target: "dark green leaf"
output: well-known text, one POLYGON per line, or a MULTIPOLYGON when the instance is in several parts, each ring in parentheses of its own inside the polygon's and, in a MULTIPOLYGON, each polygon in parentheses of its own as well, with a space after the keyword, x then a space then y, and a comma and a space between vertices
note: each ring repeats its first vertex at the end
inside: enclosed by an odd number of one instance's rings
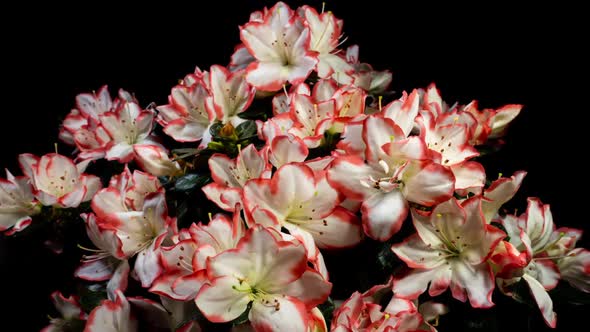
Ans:
POLYGON ((255 121, 249 120, 242 123, 235 128, 235 131, 239 139, 241 140, 253 137, 257 135, 257 127, 255 121))
POLYGON ((179 191, 188 192, 201 187, 209 181, 209 177, 200 175, 199 174, 189 173, 177 179, 175 185, 175 190, 179 191))
POLYGON ((566 302, 575 305, 590 305, 590 294, 581 291, 573 287, 567 283, 561 282, 557 287, 549 292, 551 297, 554 302, 566 302))
POLYGON ((105 286, 101 284, 91 284, 82 286, 79 292, 80 298, 80 304, 82 308, 85 312, 91 312, 95 307, 99 306, 101 302, 105 299, 107 299, 107 295, 105 286))
POLYGON ((324 317, 325 320, 328 325, 328 329, 330 329, 330 321, 331 323, 333 317, 333 313, 335 309, 335 306, 333 301, 329 296, 328 299, 323 303, 319 305, 318 304, 318 308, 321 312, 324 317))
POLYGON ((212 124, 209 130, 211 135, 214 139, 218 139, 219 137, 219 133, 221 129, 222 127, 223 129, 223 124, 220 122, 216 122, 212 124))

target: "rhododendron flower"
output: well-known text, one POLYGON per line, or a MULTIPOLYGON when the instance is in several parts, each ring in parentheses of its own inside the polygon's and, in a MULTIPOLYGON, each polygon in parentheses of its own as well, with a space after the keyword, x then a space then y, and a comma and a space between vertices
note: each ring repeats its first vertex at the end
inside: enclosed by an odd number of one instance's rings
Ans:
POLYGON ((410 202, 431 206, 450 198, 454 190, 454 178, 451 172, 441 165, 424 160, 425 156, 424 142, 417 137, 405 138, 404 132, 390 119, 371 116, 364 120, 361 133, 362 144, 357 144, 364 158, 359 156, 344 156, 336 158, 328 172, 328 179, 333 186, 348 197, 362 202, 361 210, 363 217, 363 226, 366 234, 375 239, 385 241, 398 231, 407 215, 410 202))
POLYGON ((41 330, 41 332, 66 332, 77 327, 80 328, 84 326, 82 322, 86 319, 86 315, 80 306, 78 298, 74 296, 64 297, 61 293, 56 291, 51 294, 51 298, 54 305, 58 312, 61 314, 62 318, 50 318, 50 324, 41 330))
POLYGON ((257 89, 264 91, 278 91, 285 83, 297 84, 303 82, 315 67, 318 60, 318 54, 310 50, 310 35, 309 28, 305 27, 300 18, 286 4, 279 2, 269 10, 262 21, 251 21, 240 28, 240 37, 245 46, 256 61, 249 64, 246 70, 246 80, 257 89))
POLYGON ((436 331, 433 326, 427 324, 431 320, 436 320, 440 315, 444 314, 448 311, 444 305, 430 302, 425 303, 420 306, 420 310, 424 310, 427 314, 422 317, 421 313, 414 302, 393 296, 384 309, 380 304, 386 293, 391 291, 391 279, 388 284, 374 286, 364 293, 355 292, 334 312, 331 331, 336 332, 389 331, 409 332, 414 331, 436 331))
POLYGON ((527 173, 523 171, 517 171, 509 178, 500 178, 491 183, 489 188, 485 189, 483 193, 482 208, 486 222, 490 223, 497 215, 498 211, 502 205, 511 199, 515 195, 527 173))
POLYGON ((158 113, 157 119, 158 123, 164 127, 163 131, 177 141, 182 142, 195 142, 203 139, 201 145, 205 146, 210 140, 209 128, 215 117, 214 111, 206 107, 206 101, 209 96, 208 90, 201 77, 197 77, 192 84, 183 84, 175 86, 168 97, 169 103, 157 107, 158 113))
POLYGON ((254 88, 247 83, 243 76, 243 73, 232 73, 223 67, 213 65, 210 70, 210 87, 211 95, 207 101, 207 105, 214 113, 216 118, 224 124, 230 123, 235 127, 245 120, 238 117, 238 115, 246 110, 252 102, 255 92, 254 88))
POLYGON ((202 188, 207 197, 221 208, 227 211, 234 211, 237 203, 242 205, 242 189, 248 180, 252 179, 265 178, 270 177, 270 166, 267 162, 264 151, 257 151, 254 145, 252 144, 240 150, 236 159, 231 159, 223 154, 215 154, 208 159, 209 166, 214 182, 207 185, 202 188))
POLYGON ((144 170, 155 176, 174 176, 179 174, 182 172, 178 163, 170 159, 166 150, 162 147, 158 145, 152 145, 134 144, 133 149, 138 165, 144 170))
POLYGON ((429 295, 438 296, 450 286, 453 297, 464 302, 468 297, 472 307, 485 308, 493 306, 491 297, 494 286, 493 274, 487 260, 498 243, 507 235, 497 228, 486 224, 481 208, 481 198, 475 197, 467 200, 460 205, 454 198, 444 203, 437 205, 430 214, 423 213, 419 211, 412 211, 412 216, 417 233, 411 236, 403 242, 392 246, 392 251, 410 267, 414 269, 407 275, 394 281, 393 290, 396 296, 412 299, 416 298, 425 291, 430 283, 429 295))
POLYGON ((237 212, 232 220, 221 214, 214 216, 207 225, 193 224, 187 229, 181 231, 178 237, 178 242, 171 246, 161 248, 161 263, 164 270, 161 276, 153 282, 150 291, 173 299, 186 301, 194 298, 206 280, 206 263, 208 257, 212 257, 226 250, 235 248, 245 232, 245 224, 239 217, 237 212))
POLYGON ((92 209, 99 219, 106 220, 117 216, 118 213, 133 211, 141 211, 144 204, 144 200, 149 194, 164 191, 156 177, 147 173, 135 170, 133 173, 126 167, 124 171, 120 174, 112 177, 108 187, 101 190, 93 197, 91 205, 92 209))
POLYGON ((324 302, 331 289, 331 284, 323 279, 321 275, 307 267, 307 257, 304 247, 291 242, 282 241, 279 234, 270 229, 255 227, 247 232, 235 249, 228 250, 210 259, 207 268, 207 273, 211 283, 202 287, 195 300, 200 310, 210 321, 217 322, 231 321, 239 316, 251 305, 248 317, 255 331, 305 331, 310 320, 307 311, 324 302))
POLYGON ((86 222, 86 231, 88 236, 92 242, 98 249, 87 249, 93 253, 82 257, 81 265, 75 270, 75 276, 88 281, 102 281, 109 280, 107 286, 107 290, 111 296, 114 294, 115 290, 125 290, 127 286, 127 281, 130 268, 126 259, 127 257, 122 250, 123 246, 122 242, 117 236, 114 230, 101 228, 93 213, 80 215, 86 222))
POLYGON ((107 331, 120 332, 134 332, 138 330, 138 323, 136 317, 132 314, 130 305, 127 299, 122 292, 118 291, 114 299, 104 300, 100 305, 93 309, 88 318, 84 332, 103 332, 107 331))
POLYGON ((114 111, 105 113, 100 116, 101 125, 106 131, 112 139, 105 148, 106 153, 105 158, 109 160, 117 160, 123 163, 129 162, 134 158, 133 147, 136 144, 157 144, 150 135, 152 130, 154 117, 154 112, 150 110, 142 110, 136 102, 123 102, 114 111))
POLYGON ((353 246, 360 242, 361 238, 360 226, 355 216, 347 210, 339 206, 340 199, 337 191, 329 185, 324 175, 319 171, 317 175, 307 166, 300 164, 288 164, 283 166, 273 175, 272 179, 257 179, 249 181, 244 188, 244 203, 250 224, 261 224, 267 227, 273 227, 279 230, 283 227, 287 229, 289 233, 304 244, 310 257, 315 257, 316 245, 322 248, 339 248, 353 246))
POLYGON ((364 90, 373 95, 376 95, 384 92, 389 86, 392 80, 392 74, 389 70, 379 71, 375 71, 371 65, 367 63, 361 63, 359 60, 359 49, 358 45, 350 45, 346 51, 346 59, 353 67, 354 71, 351 76, 352 82, 348 81, 349 77, 345 75, 343 76, 335 75, 335 79, 342 84, 348 84, 352 83, 356 86, 364 90))
POLYGON ((134 267, 134 271, 144 287, 149 287, 161 272, 161 267, 159 263, 159 258, 160 246, 167 237, 177 232, 176 227, 176 219, 168 216, 164 193, 157 192, 146 196, 143 205, 142 211, 135 211, 117 212, 109 214, 105 219, 101 220, 99 227, 106 230, 112 230, 122 244, 118 256, 127 258, 137 255, 134 267))
POLYGON ((100 180, 97 176, 85 174, 83 173, 88 163, 80 163, 76 165, 72 160, 59 154, 51 153, 43 156, 39 158, 31 154, 23 154, 19 155, 19 161, 22 171, 30 180, 33 187, 33 193, 40 203, 47 206, 55 205, 67 208, 72 207, 76 207, 82 202, 89 201, 93 196, 102 186, 100 180))
POLYGON ((565 279, 571 282, 575 286, 579 284, 584 291, 590 290, 583 284, 588 284, 590 279, 590 270, 584 270, 586 266, 590 266, 587 252, 582 249, 574 249, 581 232, 574 229, 555 229, 549 205, 544 205, 537 199, 529 197, 526 213, 518 217, 511 215, 505 216, 501 221, 510 239, 505 245, 507 249, 497 252, 492 258, 500 270, 497 274, 498 281, 505 293, 513 295, 509 287, 521 279, 526 282, 534 299, 539 307, 547 324, 552 327, 556 327, 556 315, 553 311, 553 303, 547 291, 556 287, 561 276, 561 266, 566 273, 565 279))
POLYGON ((4 234, 11 234, 22 230, 28 226, 32 221, 31 216, 40 213, 40 205, 36 200, 33 194, 32 187, 27 177, 23 176, 15 177, 6 169, 6 179, 0 178, 0 232, 11 229, 4 234))
POLYGON ((337 48, 340 44, 339 40, 342 34, 343 21, 335 17, 332 12, 324 12, 320 14, 313 8, 308 6, 304 6, 299 9, 301 15, 305 20, 306 25, 309 27, 310 37, 310 50, 318 52, 318 61, 316 69, 320 78, 329 78, 332 76, 342 79, 353 71, 352 65, 347 62, 344 56, 337 54, 339 50, 337 48))

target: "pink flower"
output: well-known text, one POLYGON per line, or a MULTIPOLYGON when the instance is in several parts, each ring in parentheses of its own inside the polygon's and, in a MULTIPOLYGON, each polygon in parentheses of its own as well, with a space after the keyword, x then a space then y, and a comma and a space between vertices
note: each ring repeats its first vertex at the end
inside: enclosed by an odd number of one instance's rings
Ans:
POLYGON ((8 230, 5 234, 9 235, 24 229, 32 222, 31 216, 40 213, 40 206, 33 194, 33 189, 26 176, 15 177, 6 169, 6 179, 0 178, 0 232, 8 230))

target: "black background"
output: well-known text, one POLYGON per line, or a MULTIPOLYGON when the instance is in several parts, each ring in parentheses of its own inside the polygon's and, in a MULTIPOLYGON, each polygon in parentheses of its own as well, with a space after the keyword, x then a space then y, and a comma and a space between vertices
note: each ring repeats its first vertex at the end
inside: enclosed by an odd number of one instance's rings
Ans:
MULTIPOLYGON (((551 205, 556 225, 588 229, 586 163, 588 136, 585 129, 588 107, 585 77, 588 57, 582 50, 587 38, 583 38, 582 21, 576 17, 577 9, 562 4, 558 7, 536 5, 532 7, 482 3, 476 7, 432 7, 422 3, 411 5, 396 4, 390 9, 375 0, 358 2, 328 1, 327 8, 344 20, 344 33, 348 38, 346 45, 359 44, 361 61, 373 64, 376 69, 390 69, 393 73, 393 88, 397 91, 408 90, 436 82, 446 101, 465 103, 476 98, 482 107, 497 107, 510 103, 524 104, 525 108, 512 126, 503 150, 489 159, 486 168, 492 177, 522 169, 529 171, 515 205, 524 208, 526 196, 536 196, 551 205)), ((121 87, 135 93, 142 104, 165 103, 170 88, 197 65, 204 69, 213 64, 227 64, 233 48, 239 41, 238 25, 246 23, 250 12, 273 4, 269 1, 243 1, 236 3, 217 1, 193 9, 177 3, 166 7, 145 5, 123 8, 119 5, 96 4, 87 8, 78 7, 58 8, 55 4, 38 6, 27 4, 3 14, 14 20, 1 22, 2 49, 1 96, 0 165, 18 174, 16 156, 24 151, 40 154, 52 151, 60 121, 74 105, 75 94, 98 89, 103 84, 109 84, 112 92, 121 87)), ((45 325, 49 305, 48 296, 54 288, 66 288, 72 267, 44 249, 42 244, 24 239, 6 240, 0 236, 1 314, 3 324, 18 325, 18 331, 34 331, 45 325)), ((587 309, 558 305, 558 325, 567 332, 566 320, 573 324, 582 322, 587 309)), ((497 313, 502 326, 511 326, 509 322, 528 311, 501 312, 497 313)), ((467 329, 459 321, 453 330, 441 325, 440 331, 467 329)), ((289 1, 292 6, 301 5, 301 1, 289 1)), ((308 1, 319 8, 321 2, 308 1)), ((587 238, 582 244, 589 248, 587 238)))

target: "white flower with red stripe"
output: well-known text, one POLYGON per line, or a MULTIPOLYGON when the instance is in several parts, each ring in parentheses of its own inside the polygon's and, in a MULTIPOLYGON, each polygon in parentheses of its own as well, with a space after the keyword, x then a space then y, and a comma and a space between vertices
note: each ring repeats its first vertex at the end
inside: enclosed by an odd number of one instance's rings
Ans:
POLYGON ((141 282, 143 287, 149 287, 160 274, 163 268, 159 265, 160 247, 165 240, 177 232, 175 218, 168 217, 168 212, 165 200, 165 196, 163 192, 156 192, 146 196, 141 211, 128 211, 107 213, 104 219, 100 220, 99 228, 106 230, 112 230, 122 245, 118 253, 118 257, 122 257, 129 258, 133 256, 137 256, 134 267, 134 271, 141 282))
POLYGON ((123 163, 131 161, 134 157, 133 146, 136 144, 157 144, 151 135, 154 117, 154 112, 150 110, 142 110, 140 106, 135 102, 126 101, 122 103, 112 112, 108 112, 100 115, 100 125, 109 135, 112 139, 105 148, 106 153, 105 158, 109 160, 116 160, 123 163))
POLYGON ((555 229, 549 205, 544 205, 537 199, 529 197, 526 213, 518 217, 509 214, 500 220, 510 238, 509 243, 505 243, 492 258, 498 269, 497 277, 503 291, 509 295, 513 295, 510 286, 522 279, 526 282, 534 299, 539 307, 547 325, 556 327, 556 315, 553 311, 553 303, 547 291, 556 287, 561 277, 583 291, 590 291, 587 285, 590 284, 590 257, 587 250, 579 248, 575 249, 576 243, 581 235, 581 231, 567 228, 555 229))
POLYGON ((249 64, 246 70, 246 80, 258 90, 267 91, 276 91, 282 88, 286 83, 297 84, 303 82, 315 67, 318 61, 318 54, 310 49, 310 32, 296 13, 284 3, 279 2, 264 15, 263 21, 251 21, 240 28, 240 37, 245 46, 256 61, 249 64))
POLYGON ((126 101, 135 101, 134 97, 124 90, 119 90, 118 97, 113 100, 108 91, 108 87, 105 85, 100 88, 98 92, 79 94, 76 98, 76 109, 73 109, 66 117, 60 129, 59 137, 63 141, 68 144, 76 146, 79 151, 78 158, 82 160, 91 160, 103 158, 105 155, 105 149, 108 143, 112 140, 107 131, 100 124, 100 116, 104 114, 112 112, 122 103, 126 101))
POLYGON ((420 306, 420 311, 414 302, 393 296, 384 309, 380 304, 385 296, 391 291, 391 280, 386 284, 373 286, 364 293, 355 292, 334 312, 331 331, 336 332, 391 331, 407 332, 416 331, 437 331, 427 321, 438 319, 437 318, 448 311, 444 305, 436 303, 428 302, 420 306), (428 313, 423 317, 421 312, 425 307, 428 313))
POLYGON ((425 144, 419 137, 413 136, 406 138, 405 132, 390 119, 377 116, 371 116, 366 118, 357 132, 361 140, 353 139, 348 146, 355 145, 356 155, 350 156, 346 155, 335 159, 328 173, 329 182, 340 192, 352 199, 363 202, 361 208, 365 233, 372 238, 384 241, 388 239, 399 230, 407 216, 410 202, 431 206, 446 200, 452 196, 454 189, 454 178, 452 173, 443 166, 426 160, 425 144))
POLYGON ((270 178, 270 166, 267 161, 264 151, 258 151, 252 143, 240 151, 235 159, 230 159, 227 155, 221 154, 215 154, 210 157, 208 161, 211 174, 214 182, 207 185, 202 188, 207 197, 221 208, 227 211, 233 212, 237 204, 241 204, 243 187, 249 179, 270 178))
POLYGON ((171 160, 168 156, 168 151, 159 145, 155 145, 135 144, 133 147, 136 161, 141 168, 151 174, 159 177, 162 176, 170 176, 172 177, 183 173, 178 162, 171 160))
POLYGON ((226 250, 235 248, 245 232, 245 225, 239 217, 239 213, 236 213, 232 221, 224 215, 219 214, 213 217, 207 225, 199 224, 193 224, 187 229, 181 230, 176 243, 172 246, 162 247, 161 256, 161 263, 164 270, 162 274, 152 285, 150 291, 172 299, 184 301, 194 299, 203 284, 207 281, 206 274, 207 257, 212 257, 226 250))
POLYGON ((491 268, 487 261, 494 249, 506 234, 497 228, 486 224, 481 207, 481 198, 473 197, 460 204, 454 198, 436 206, 430 214, 413 210, 412 215, 417 234, 392 247, 393 252, 413 270, 409 274, 394 281, 393 290, 396 296, 412 299, 416 298, 426 290, 430 284, 429 292, 430 296, 438 296, 450 287, 453 297, 462 301, 468 299, 473 307, 486 308, 493 306, 491 298, 494 287, 494 280, 491 268))
POLYGON ((250 106, 255 94, 255 89, 245 81, 243 72, 233 73, 221 66, 215 65, 211 67, 209 77, 210 79, 209 86, 211 94, 207 101, 208 108, 215 114, 217 120, 224 124, 230 123, 235 127, 245 120, 237 116, 250 106))
POLYGON ((24 174, 30 179, 35 197, 45 206, 50 206, 55 205, 60 207, 69 208, 76 207, 83 202, 89 201, 102 186, 99 178, 93 175, 83 174, 88 162, 76 164, 70 159, 62 155, 51 153, 41 157, 37 157, 31 154, 23 154, 19 155, 19 163, 24 174))
POLYGON ((163 131, 177 141, 182 142, 194 142, 203 140, 202 145, 206 145, 210 139, 209 128, 215 117, 215 113, 206 106, 206 101, 209 96, 208 90, 202 76, 200 75, 193 80, 191 85, 187 83, 178 85, 173 88, 168 99, 168 104, 157 107, 158 113, 157 122, 164 127, 163 131))
POLYGON ((90 281, 104 281, 109 280, 107 287, 107 291, 111 297, 116 290, 125 290, 127 286, 128 276, 130 269, 127 259, 127 255, 123 251, 123 243, 117 236, 114 230, 102 228, 93 213, 81 215, 86 224, 86 231, 89 238, 98 249, 91 249, 83 248, 93 254, 82 256, 81 265, 75 270, 75 276, 82 279, 90 281))
POLYGON ((308 268, 305 248, 293 242, 282 241, 280 235, 273 230, 256 227, 249 230, 239 243, 236 249, 228 250, 210 259, 208 263, 207 273, 211 283, 202 287, 195 300, 199 308, 208 320, 215 322, 228 322, 240 316, 251 305, 248 317, 255 331, 306 331, 310 319, 308 311, 325 301, 331 289, 331 284, 323 279, 321 275, 308 268))
POLYGON ((318 52, 318 61, 316 70, 320 78, 341 77, 347 76, 354 70, 351 64, 348 63, 343 55, 337 54, 342 51, 336 48, 340 45, 339 41, 342 35, 342 31, 343 21, 336 18, 331 11, 319 13, 313 8, 309 6, 304 6, 298 9, 305 22, 306 26, 309 27, 310 37, 310 50, 318 52))
POLYGON ((118 332, 134 332, 138 331, 138 323, 136 318, 132 313, 130 304, 125 296, 122 292, 118 291, 113 299, 103 300, 100 306, 93 309, 88 318, 84 332, 103 332, 107 331, 118 332))
POLYGON ((244 188, 244 203, 250 225, 259 224, 279 230, 284 227, 288 230, 290 234, 303 243, 311 260, 315 259, 319 252, 315 247, 326 248, 337 248, 350 247, 359 243, 361 239, 361 232, 359 223, 355 215, 344 208, 339 206, 340 200, 338 192, 328 184, 324 172, 315 172, 305 164, 285 164, 275 173, 271 179, 255 179, 248 182, 244 188))
POLYGON ((61 318, 50 318, 50 324, 41 330, 41 332, 65 332, 70 331, 73 329, 84 327, 84 321, 87 315, 81 308, 78 297, 72 296, 67 298, 57 291, 56 291, 51 294, 52 301, 57 311, 61 314, 61 318))
POLYGON ((112 177, 108 187, 101 190, 94 195, 91 205, 92 209, 99 219, 104 220, 111 218, 116 218, 117 214, 132 211, 141 211, 143 207, 145 198, 150 194, 158 192, 165 192, 161 186, 159 181, 155 176, 136 170, 132 172, 126 167, 122 173, 112 177))
POLYGON ((15 177, 6 169, 6 179, 0 178, 0 232, 7 231, 5 234, 9 235, 24 229, 32 222, 31 216, 40 213, 40 205, 33 195, 33 189, 27 177, 25 176, 15 177))

